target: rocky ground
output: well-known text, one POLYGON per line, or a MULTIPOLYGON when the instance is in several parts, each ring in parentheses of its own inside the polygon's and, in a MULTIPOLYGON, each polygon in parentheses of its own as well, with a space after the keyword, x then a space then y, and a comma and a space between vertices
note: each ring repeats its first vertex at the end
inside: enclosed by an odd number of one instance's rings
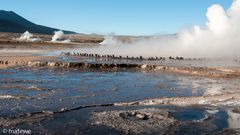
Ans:
POLYGON ((170 117, 168 112, 166 110, 160 109, 141 109, 137 110, 131 110, 117 111, 113 111, 97 112, 93 113, 91 119, 91 123, 94 125, 103 125, 111 127, 118 130, 122 131, 126 134, 150 134, 154 133, 163 134, 169 129, 169 127, 173 125, 176 121, 174 118, 170 117))

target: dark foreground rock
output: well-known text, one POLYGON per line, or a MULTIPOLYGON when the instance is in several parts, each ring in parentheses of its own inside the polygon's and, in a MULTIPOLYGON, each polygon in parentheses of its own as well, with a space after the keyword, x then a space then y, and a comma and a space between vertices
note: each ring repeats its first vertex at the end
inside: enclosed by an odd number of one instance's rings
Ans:
POLYGON ((227 129, 223 130, 220 134, 225 135, 240 135, 240 129, 227 129))
POLYGON ((126 134, 153 134, 151 133, 163 134, 167 132, 168 128, 176 122, 169 114, 167 110, 161 109, 142 109, 138 110, 130 110, 114 111, 94 112, 91 117, 90 122, 92 125, 101 125, 113 128, 118 130, 126 134))

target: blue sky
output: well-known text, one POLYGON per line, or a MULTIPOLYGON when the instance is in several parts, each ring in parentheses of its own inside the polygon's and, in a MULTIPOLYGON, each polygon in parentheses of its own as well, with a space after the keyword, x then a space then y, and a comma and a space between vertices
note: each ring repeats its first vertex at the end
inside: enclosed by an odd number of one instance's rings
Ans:
POLYGON ((104 34, 113 33, 125 35, 140 35, 163 34, 175 33, 184 28, 193 26, 195 24, 204 25, 206 21, 206 17, 205 16, 207 8, 213 4, 221 4, 226 9, 231 5, 232 1, 230 0, 1 0, 0 5, 0 9, 13 11, 31 21, 38 24, 74 31, 81 33, 93 33, 104 34))

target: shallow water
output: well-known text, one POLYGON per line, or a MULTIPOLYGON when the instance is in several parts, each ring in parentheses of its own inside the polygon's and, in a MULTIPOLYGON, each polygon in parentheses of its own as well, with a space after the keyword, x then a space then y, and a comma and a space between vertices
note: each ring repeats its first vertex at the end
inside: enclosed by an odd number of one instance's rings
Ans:
MULTIPOLYGON (((112 128, 105 126, 98 126, 89 124, 89 120, 92 112, 100 112, 105 111, 135 109, 150 108, 152 107, 146 107, 141 107, 101 107, 82 109, 74 111, 64 113, 56 114, 53 116, 47 117, 43 120, 39 122, 37 121, 32 124, 26 123, 15 125, 13 129, 31 129, 32 133, 39 134, 54 134, 58 135, 65 134, 69 135, 74 134, 85 134, 89 135, 104 134, 111 134, 122 135, 123 133, 112 128)), ((168 109, 172 113, 172 117, 179 121, 175 126, 169 129, 169 133, 173 133, 178 135, 185 134, 219 134, 223 130, 233 124, 227 120, 232 117, 227 114, 227 110, 221 110, 217 113, 213 115, 206 112, 206 110, 202 108, 181 108, 172 106, 168 106, 164 107, 164 106, 159 107, 154 105, 154 108, 159 108, 168 109), (204 119, 207 114, 208 119, 204 119)), ((4 128, 0 126, 0 131, 4 128)), ((151 133, 156 135, 159 133, 151 133)), ((12 128, 11 126, 6 128, 12 128)), ((148 131, 148 129, 145 130, 148 131)))
MULTIPOLYGON (((240 86, 238 85, 239 79, 211 79, 207 78, 190 76, 160 72, 150 72, 128 71, 111 72, 97 71, 86 71, 79 69, 69 68, 71 69, 55 68, 51 68, 47 69, 43 68, 32 69, 26 68, 21 68, 17 69, 11 69, 1 70, 0 85, 0 95, 25 95, 33 99, 25 99, 17 100, 12 103, 8 103, 9 108, 14 108, 18 104, 28 104, 29 100, 31 100, 31 109, 35 108, 36 109, 54 109, 69 108, 80 105, 102 104, 120 102, 126 102, 146 99, 147 98, 167 97, 186 96, 197 96, 209 94, 217 94, 239 89, 240 86)), ((3 98, 0 104, 3 107, 2 103, 9 102, 6 98, 6 102, 3 98)), ((19 109, 27 111, 24 106, 19 106, 19 109)))
MULTIPOLYGON (((51 111, 55 112, 64 109, 69 109, 87 105, 106 104, 120 102, 125 102, 148 99, 149 98, 185 96, 196 96, 229 92, 233 92, 235 90, 239 90, 239 78, 231 79, 210 78, 184 75, 162 72, 134 71, 130 70, 111 72, 92 70, 69 68, 18 68, 4 69, 0 70, 0 95, 8 95, 23 96, 19 99, 0 99, 0 116, 6 118, 16 116, 27 113, 47 111, 51 111)), ((119 109, 125 109, 127 108, 105 107, 93 107, 54 115, 54 117, 47 117, 42 121, 32 125, 22 123, 16 127, 26 129, 31 129, 37 133, 46 133, 61 134, 66 128, 68 129, 66 134, 81 133, 86 134, 95 134, 99 133, 108 134, 108 133, 121 134, 122 133, 108 127, 90 126, 87 124, 91 112, 95 111, 99 111, 119 109)), ((174 118, 181 121, 195 121, 203 119, 207 113, 205 109, 188 109, 184 108, 184 111, 180 109, 172 109, 172 114, 174 118)), ((210 121, 212 126, 215 121, 215 127, 214 132, 220 131, 224 128, 230 127, 228 123, 232 119, 228 118, 227 111, 223 110, 214 115, 213 121, 210 121)), ((176 134, 180 134, 184 131, 186 127, 191 128, 189 122, 187 122, 174 131, 176 134)), ((201 128, 198 132, 188 131, 191 133, 201 133, 201 128)), ((232 123, 237 122, 236 120, 232 120, 232 123)))

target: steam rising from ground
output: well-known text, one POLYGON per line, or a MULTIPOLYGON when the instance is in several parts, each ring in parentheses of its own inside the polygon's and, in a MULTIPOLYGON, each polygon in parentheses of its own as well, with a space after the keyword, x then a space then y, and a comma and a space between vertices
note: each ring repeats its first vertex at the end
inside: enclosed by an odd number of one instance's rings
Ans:
POLYGON ((51 42, 57 42, 68 43, 72 41, 68 39, 64 40, 61 40, 64 35, 64 32, 60 30, 59 31, 55 31, 54 33, 54 37, 53 35, 51 42))
POLYGON ((113 34, 109 34, 111 35, 107 35, 104 37, 104 41, 99 44, 105 45, 106 44, 112 45, 110 44, 121 44, 121 41, 116 38, 115 38, 113 34))
POLYGON ((31 33, 27 31, 23 33, 20 37, 19 39, 18 37, 18 40, 23 41, 31 41, 32 42, 41 41, 41 39, 37 38, 33 38, 33 34, 31 34, 31 33))
POLYGON ((111 36, 107 36, 101 44, 104 44, 99 48, 93 51, 99 53, 104 53, 120 55, 124 55, 137 56, 141 55, 146 57, 151 56, 173 56, 196 57, 240 57, 240 52, 239 54, 240 46, 240 0, 234 0, 232 5, 226 12, 221 5, 216 4, 209 7, 207 11, 206 16, 208 20, 205 27, 201 27, 197 25, 191 30, 186 30, 182 31, 175 35, 161 36, 154 36, 147 38, 141 39, 132 43, 122 43, 118 41, 115 37, 111 36))
POLYGON ((64 35, 63 31, 55 31, 54 34, 54 36, 53 36, 51 41, 54 42, 58 41, 60 39, 62 39, 60 38, 64 35))

